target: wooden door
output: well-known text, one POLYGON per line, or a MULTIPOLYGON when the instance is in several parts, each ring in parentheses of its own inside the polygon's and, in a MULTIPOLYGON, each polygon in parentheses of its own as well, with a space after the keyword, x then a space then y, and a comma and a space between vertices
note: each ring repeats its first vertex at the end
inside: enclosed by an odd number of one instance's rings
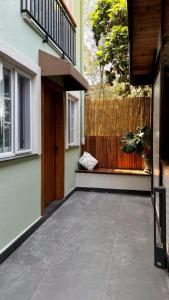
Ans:
POLYGON ((53 201, 63 199, 64 195, 64 115, 63 96, 63 92, 54 85, 46 80, 42 81, 42 214, 44 213, 44 209, 53 201))

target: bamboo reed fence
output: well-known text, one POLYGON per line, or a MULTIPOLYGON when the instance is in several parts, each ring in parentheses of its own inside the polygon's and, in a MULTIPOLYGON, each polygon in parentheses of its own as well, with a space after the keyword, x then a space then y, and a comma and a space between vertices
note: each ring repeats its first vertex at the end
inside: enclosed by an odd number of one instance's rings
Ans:
POLYGON ((135 154, 126 154, 121 151, 121 146, 120 141, 123 135, 127 131, 135 131, 138 126, 143 126, 145 125, 150 126, 151 122, 151 101, 149 97, 140 98, 136 97, 136 98, 101 100, 97 100, 87 99, 85 102, 85 144, 83 147, 83 151, 87 151, 99 160, 99 164, 98 167, 102 168, 115 169, 143 170, 144 166, 143 159, 135 154))
POLYGON ((138 126, 143 126, 145 125, 150 126, 150 116, 151 112, 150 105, 150 97, 145 97, 141 98, 137 97, 135 98, 120 99, 100 100, 85 99, 85 136, 121 136, 127 131, 135 131, 138 126))

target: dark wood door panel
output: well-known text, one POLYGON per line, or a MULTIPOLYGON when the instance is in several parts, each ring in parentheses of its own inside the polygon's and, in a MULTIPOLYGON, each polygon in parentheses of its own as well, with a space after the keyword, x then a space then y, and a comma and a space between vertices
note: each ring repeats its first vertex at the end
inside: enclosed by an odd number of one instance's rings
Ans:
POLYGON ((42 213, 44 213, 44 209, 52 202, 58 199, 62 199, 64 196, 64 115, 63 94, 55 85, 51 84, 48 81, 44 80, 42 82, 42 213))
POLYGON ((62 199, 64 196, 64 103, 63 94, 61 93, 57 93, 57 97, 56 104, 57 102, 56 109, 56 199, 62 199))

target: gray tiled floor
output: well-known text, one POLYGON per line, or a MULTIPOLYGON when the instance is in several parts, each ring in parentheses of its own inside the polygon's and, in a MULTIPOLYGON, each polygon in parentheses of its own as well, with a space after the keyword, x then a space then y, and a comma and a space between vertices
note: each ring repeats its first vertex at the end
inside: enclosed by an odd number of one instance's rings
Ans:
POLYGON ((149 198, 130 196, 81 192, 77 192, 45 223, 13 254, 0 266, 0 300, 114 300, 169 300, 169 280, 167 275, 164 271, 157 269, 153 266, 153 234, 152 211, 149 198))

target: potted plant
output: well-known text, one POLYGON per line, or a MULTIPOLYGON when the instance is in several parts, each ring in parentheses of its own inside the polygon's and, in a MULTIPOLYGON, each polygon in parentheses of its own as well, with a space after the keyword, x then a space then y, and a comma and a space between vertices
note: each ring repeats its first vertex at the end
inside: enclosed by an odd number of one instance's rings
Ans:
POLYGON ((151 172, 152 160, 151 153, 152 155, 151 148, 151 131, 149 127, 147 126, 143 126, 145 127, 137 127, 136 131, 135 133, 131 132, 128 132, 126 133, 121 141, 122 145, 122 151, 126 153, 131 153, 135 152, 138 155, 143 157, 144 159, 144 163, 145 167, 144 172, 150 174, 151 172))

